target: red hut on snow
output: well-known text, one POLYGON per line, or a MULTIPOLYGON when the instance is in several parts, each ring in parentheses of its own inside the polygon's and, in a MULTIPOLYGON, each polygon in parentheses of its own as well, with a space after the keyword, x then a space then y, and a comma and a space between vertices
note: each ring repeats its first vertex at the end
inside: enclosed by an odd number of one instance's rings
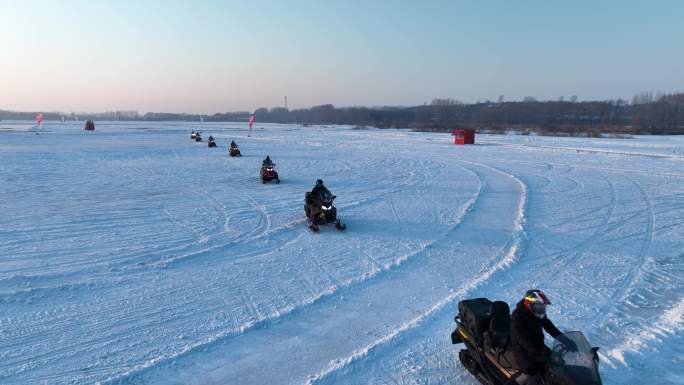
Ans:
POLYGON ((458 145, 471 144, 475 143, 475 129, 457 129, 452 131, 452 135, 454 135, 455 139, 454 144, 458 145))

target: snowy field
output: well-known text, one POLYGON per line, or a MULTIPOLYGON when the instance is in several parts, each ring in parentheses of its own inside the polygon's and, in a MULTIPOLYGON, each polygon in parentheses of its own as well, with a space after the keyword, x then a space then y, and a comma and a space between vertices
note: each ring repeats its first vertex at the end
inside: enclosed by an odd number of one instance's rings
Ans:
POLYGON ((684 384, 684 137, 637 137, 630 139, 594 139, 480 135, 475 146, 454 146, 450 135, 402 131, 259 124, 250 139, 243 124, 204 124, 204 140, 211 134, 218 140, 218 150, 189 141, 189 132, 200 124, 174 123, 97 123, 97 132, 83 132, 81 123, 47 123, 43 133, 30 132, 30 123, 0 122, 0 384, 476 384, 456 359, 459 348, 448 340, 459 299, 482 296, 516 302, 527 288, 540 287, 551 297, 550 318, 563 330, 582 330, 600 350, 603 384, 684 384), (342 233, 328 226, 315 235, 306 228, 302 198, 319 176, 337 197, 338 213, 349 229, 342 233), (283 183, 262 185, 258 178, 259 162, 269 153, 277 165, 283 183), (242 147, 243 158, 228 158, 226 147, 232 138, 242 147))

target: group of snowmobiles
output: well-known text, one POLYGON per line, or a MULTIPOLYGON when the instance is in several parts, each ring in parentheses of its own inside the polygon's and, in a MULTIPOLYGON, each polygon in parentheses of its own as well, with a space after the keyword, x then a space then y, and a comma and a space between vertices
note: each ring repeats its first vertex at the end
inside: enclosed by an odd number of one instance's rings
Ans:
MULTIPOLYGON (((316 232, 320 231, 320 225, 333 224, 336 229, 341 231, 346 230, 346 225, 341 222, 337 217, 337 211, 333 203, 336 196, 332 194, 323 184, 322 180, 318 179, 312 191, 305 193, 304 206, 305 213, 310 224, 309 227, 311 231, 316 232)), ((280 180, 275 164, 268 155, 263 161, 260 170, 260 179, 263 185, 273 180, 278 185, 280 180)), ((232 157, 238 157, 242 156, 239 148, 235 141, 231 141, 228 154, 232 157)), ((191 140, 198 142, 202 142, 201 133, 193 130, 190 136, 191 140)), ((208 147, 216 147, 216 143, 213 137, 209 136, 208 141, 208 147)))
MULTIPOLYGON (((528 291, 512 313, 507 303, 502 301, 492 301, 486 298, 465 299, 458 303, 458 313, 455 318, 456 328, 451 334, 452 344, 465 344, 458 355, 463 366, 483 385, 602 385, 598 369, 598 347, 592 347, 580 331, 562 332, 556 328, 546 316, 546 306, 550 304, 545 294, 536 288, 528 291), (550 350, 544 343, 543 330, 552 335, 555 341, 550 350)), ((312 191, 306 192, 304 198, 304 209, 311 231, 318 232, 321 225, 332 224, 341 231, 347 228, 337 217, 337 210, 334 204, 335 196, 324 185, 322 180, 318 179, 312 191)), ((272 159, 268 156, 261 163, 260 178, 263 184, 272 181, 281 182, 272 159)), ((230 156, 241 156, 238 146, 233 140, 229 150, 230 156)), ((201 141, 200 133, 192 131, 191 139, 201 141)))
MULTIPOLYGON (((202 142, 201 132, 196 132, 193 130, 190 135, 190 139, 195 141, 196 142, 202 142)), ((217 147, 217 145, 215 139, 210 135, 207 141, 207 145, 209 148, 213 148, 217 147)))

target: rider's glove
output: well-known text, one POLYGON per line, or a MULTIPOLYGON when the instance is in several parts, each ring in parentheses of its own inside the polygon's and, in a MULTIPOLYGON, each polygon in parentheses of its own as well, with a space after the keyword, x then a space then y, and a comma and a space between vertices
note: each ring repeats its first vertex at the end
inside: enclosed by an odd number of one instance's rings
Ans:
POLYGON ((566 350, 574 352, 578 350, 577 344, 573 341, 564 335, 561 335, 556 338, 560 343, 564 345, 564 346, 566 350))

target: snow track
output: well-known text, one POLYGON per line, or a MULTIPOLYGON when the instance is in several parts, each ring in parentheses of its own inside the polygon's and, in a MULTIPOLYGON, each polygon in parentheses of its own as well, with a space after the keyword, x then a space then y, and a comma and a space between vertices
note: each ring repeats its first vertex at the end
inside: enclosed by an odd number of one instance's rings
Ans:
POLYGON ((402 131, 268 125, 248 139, 239 124, 204 125, 202 131, 217 138, 218 150, 189 141, 187 124, 100 123, 95 133, 68 124, 37 135, 19 131, 0 133, 0 196, 0 269, 0 384, 77 384, 264 384, 475 384, 456 358, 457 349, 448 340, 457 301, 468 296, 486 296, 514 303, 526 289, 537 286, 548 291, 554 303, 549 314, 560 327, 584 330, 592 343, 602 347, 604 384, 622 384, 681 383, 684 328, 682 321, 684 212, 684 175, 681 171, 684 142, 679 138, 631 140, 484 136, 482 146, 452 146, 448 135, 402 131), (303 214, 303 194, 321 177, 337 197, 338 214, 349 227, 343 234, 325 226, 318 235, 310 232, 303 214), (283 183, 262 185, 258 178, 259 163, 267 153, 276 161, 283 183), (229 158, 225 149, 231 138, 241 144, 242 158, 229 158))

